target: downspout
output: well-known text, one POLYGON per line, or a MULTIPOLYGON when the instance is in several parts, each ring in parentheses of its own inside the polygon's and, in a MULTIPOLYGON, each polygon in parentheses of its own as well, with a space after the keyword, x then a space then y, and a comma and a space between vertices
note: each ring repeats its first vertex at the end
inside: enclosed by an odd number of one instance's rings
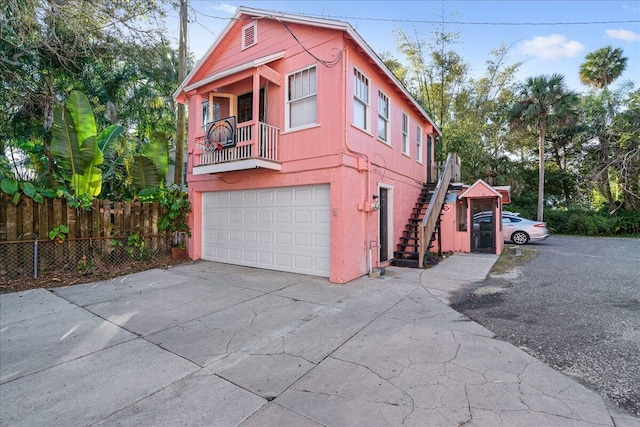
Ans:
MULTIPOLYGON (((370 162, 367 154, 356 151, 349 146, 347 117, 347 113, 349 106, 347 94, 348 80, 349 76, 348 71, 348 54, 349 50, 345 46, 343 57, 343 67, 344 77, 343 81, 344 111, 344 115, 345 119, 343 127, 343 138, 345 147, 349 153, 354 155, 359 158, 363 158, 366 162, 366 195, 365 195, 363 211, 367 214, 365 217, 365 243, 369 243, 369 239, 368 235, 369 231, 368 221, 371 210, 367 211, 367 207, 370 206, 369 199, 371 190, 370 189, 370 162)), ((369 269, 369 273, 373 272, 372 249, 371 245, 369 245, 368 252, 368 260, 365 258, 365 264, 367 264, 369 269)), ((343 34, 343 41, 346 46, 346 41, 343 34)))

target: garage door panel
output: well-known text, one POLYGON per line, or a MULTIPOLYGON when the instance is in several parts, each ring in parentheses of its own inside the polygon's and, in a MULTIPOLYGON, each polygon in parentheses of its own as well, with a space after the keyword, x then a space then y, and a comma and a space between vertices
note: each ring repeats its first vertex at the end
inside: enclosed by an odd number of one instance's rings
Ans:
POLYGON ((330 215, 328 211, 324 212, 316 212, 318 211, 314 212, 314 219, 316 223, 323 224, 328 224, 330 221, 330 215))
POLYGON ((259 211, 258 216, 259 220, 256 222, 261 223, 273 223, 274 221, 274 212, 272 211, 259 211))
POLYGON ((295 218, 294 222, 300 224, 298 223, 310 224, 313 212, 311 212, 308 210, 304 210, 302 211, 298 211, 294 212, 294 218, 295 218))
POLYGON ((273 265, 274 259, 274 254, 270 252, 259 252, 259 261, 261 264, 272 265, 273 265))
POLYGON ((230 192, 228 197, 228 201, 227 203, 234 206, 241 205, 243 202, 245 197, 247 197, 246 192, 245 194, 241 193, 230 192))
POLYGON ((275 262, 274 266, 278 269, 282 269, 287 270, 291 268, 292 266, 291 260, 292 256, 290 254, 276 253, 275 256, 275 262))
POLYGON ((274 236, 273 232, 267 231, 260 231, 259 234, 259 243, 264 244, 273 244, 274 240, 274 236))
POLYGON ((314 260, 314 269, 318 270, 319 271, 329 271, 330 267, 330 260, 331 259, 327 258, 316 257, 314 260))
POLYGON ((244 250, 243 253, 243 261, 247 262, 248 263, 254 263, 258 261, 258 254, 256 251, 252 250, 244 250))
POLYGON ((298 268, 307 269, 307 270, 311 269, 312 265, 312 261, 310 257, 300 256, 298 255, 294 257, 295 266, 298 268))
POLYGON ((283 245, 290 246, 291 244, 291 234, 289 233, 276 233, 276 245, 283 245))
POLYGON ((275 206, 275 197, 274 193, 270 190, 268 191, 260 191, 258 196, 258 200, 259 200, 261 206, 275 206))
POLYGON ((311 247, 311 238, 312 238, 311 234, 303 233, 295 233, 295 239, 294 239, 296 247, 311 247))
POLYGON ((242 261, 243 259, 243 251, 241 250, 235 249, 231 249, 228 251, 229 257, 229 259, 235 261, 242 261))
POLYGON ((330 246, 330 240, 328 235, 315 235, 314 238, 314 245, 319 248, 329 248, 330 246))
POLYGON ((292 197, 292 190, 290 189, 278 189, 280 190, 275 190, 275 201, 277 202, 278 206, 289 206, 291 205, 292 197))
POLYGON ((256 231, 246 230, 243 233, 243 240, 246 242, 252 243, 256 243, 258 242, 258 238, 257 237, 258 233, 256 231))
POLYGON ((328 184, 323 186, 312 186, 210 193, 203 193, 203 258, 211 260, 264 268, 329 277, 330 223, 330 192, 328 184))

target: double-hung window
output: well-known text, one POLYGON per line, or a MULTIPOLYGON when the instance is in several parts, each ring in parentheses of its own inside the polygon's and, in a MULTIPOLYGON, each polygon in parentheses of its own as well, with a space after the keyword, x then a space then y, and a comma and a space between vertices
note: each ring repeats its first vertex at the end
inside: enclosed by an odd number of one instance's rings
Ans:
POLYGON ((383 141, 389 144, 390 142, 389 133, 390 129, 389 110, 389 99, 383 92, 379 90, 378 93, 378 138, 383 141))
POLYGON ((287 78, 287 128, 296 128, 316 124, 317 118, 317 89, 316 66, 313 66, 290 74, 287 78))
POLYGON ((362 73, 358 70, 354 68, 354 125, 359 128, 366 131, 370 131, 370 122, 369 118, 370 113, 369 94, 369 79, 362 73))
POLYGON ((409 128, 409 116, 403 112, 402 115, 402 153, 406 155, 410 155, 410 151, 409 128))
POLYGON ((422 130, 420 126, 416 126, 416 160, 418 163, 422 163, 423 161, 422 144, 422 130))

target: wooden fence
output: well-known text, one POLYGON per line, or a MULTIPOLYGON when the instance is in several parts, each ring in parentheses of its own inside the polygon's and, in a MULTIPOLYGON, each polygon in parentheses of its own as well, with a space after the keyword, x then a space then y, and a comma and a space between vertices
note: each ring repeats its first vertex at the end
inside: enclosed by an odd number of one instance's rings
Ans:
POLYGON ((158 233, 157 223, 160 212, 159 203, 93 201, 88 211, 71 207, 63 199, 46 199, 40 204, 24 196, 18 205, 12 204, 6 195, 0 195, 0 291, 21 278, 39 278, 44 271, 51 275, 72 274, 85 275, 113 270, 124 271, 136 262, 149 265, 171 256, 171 237, 169 233, 158 233), (61 225, 66 225, 70 231, 62 242, 49 239, 49 232, 61 225))
POLYGON ((31 199, 24 196, 18 205, 13 205, 4 193, 0 198, 0 242, 6 242, 38 239, 43 240, 48 239, 49 232, 57 226, 64 225, 69 228, 68 238, 101 238, 128 236, 133 234, 144 235, 154 235, 158 234, 157 222, 160 211, 159 203, 123 202, 111 202, 107 200, 93 200, 90 210, 76 209, 67 205, 66 200, 58 199, 46 199, 41 203, 36 203, 31 199))

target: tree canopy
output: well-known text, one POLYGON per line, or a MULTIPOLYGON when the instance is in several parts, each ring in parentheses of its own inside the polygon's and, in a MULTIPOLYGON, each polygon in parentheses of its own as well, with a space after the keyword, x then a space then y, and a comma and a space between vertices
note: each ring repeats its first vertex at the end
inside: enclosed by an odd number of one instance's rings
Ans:
POLYGON ((96 159, 92 167, 101 169, 106 186, 95 186, 103 197, 126 198, 131 196, 133 158, 157 133, 163 133, 162 139, 170 144, 175 134, 175 106, 171 96, 178 84, 175 52, 166 38, 164 18, 168 2, 141 0, 116 1, 102 0, 89 3, 83 0, 7 0, 0 14, 0 72, 3 83, 0 118, 1 175, 30 181, 45 188, 64 188, 74 194, 79 184, 75 169, 63 161, 52 145, 56 141, 54 124, 57 110, 59 121, 65 119, 64 104, 75 93, 87 94, 87 105, 82 106, 83 112, 90 108, 94 112, 95 128, 106 129, 114 125, 122 126, 127 131, 118 133, 118 141, 112 141, 104 159, 96 159))

